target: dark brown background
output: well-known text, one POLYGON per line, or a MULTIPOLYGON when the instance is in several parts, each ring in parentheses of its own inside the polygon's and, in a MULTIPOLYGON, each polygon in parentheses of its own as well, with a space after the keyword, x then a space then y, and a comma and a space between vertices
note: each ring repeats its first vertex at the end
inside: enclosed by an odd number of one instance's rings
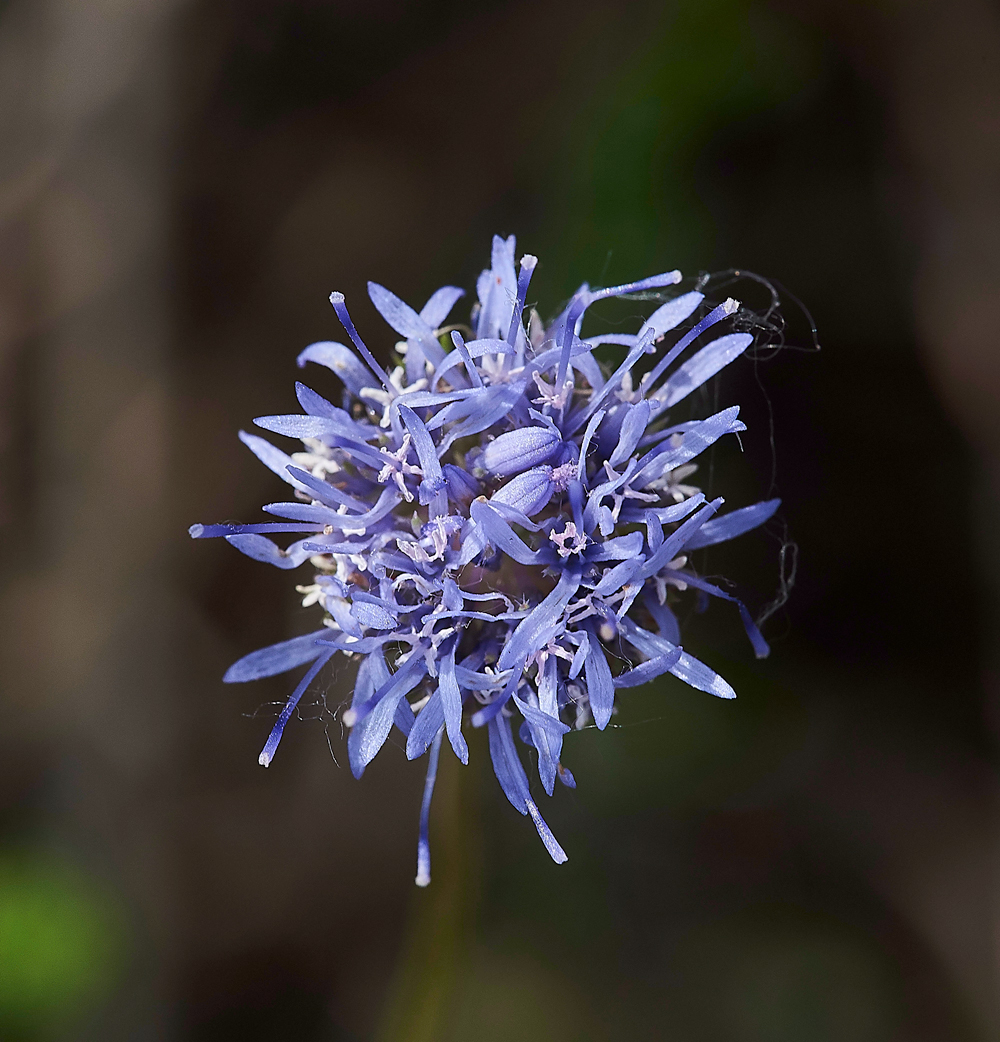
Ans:
MULTIPOLYGON (((683 0, 665 4, 259 0, 9 0, 0 9, 0 485, 3 717, 0 746, 0 1036, 13 1039, 346 1040, 399 1037, 414 993, 431 995, 428 1038, 743 1042, 968 1042, 998 1038, 997 617, 1000 448, 1000 15, 985 1, 683 0), (184 534, 189 522, 253 517, 277 484, 234 437, 257 414, 294 410, 295 354, 309 342, 340 335, 326 295, 343 289, 364 332, 386 352, 363 282, 373 277, 417 305, 444 281, 472 287, 496 231, 542 258, 532 291, 549 314, 583 278, 600 284, 678 266, 691 274, 740 266, 772 276, 812 309, 823 351, 788 350, 734 367, 714 393, 745 408, 745 457, 721 453, 714 479, 735 505, 770 491, 772 469, 801 562, 792 601, 768 623, 773 658, 756 664, 724 605, 695 621, 689 643, 737 685, 741 698, 723 705, 676 684, 629 693, 613 731, 570 736, 566 756, 581 786, 544 809, 572 859, 557 869, 490 779, 480 735, 458 793, 449 767, 437 816, 435 883, 426 895, 411 887, 421 770, 390 745, 359 784, 345 768, 341 727, 321 712, 291 728, 270 771, 255 762, 285 680, 228 688, 218 678, 235 656, 305 629, 290 576, 184 534)), ((777 584, 776 543, 762 537, 715 559, 763 605, 777 584)), ((788 344, 810 348, 809 322, 787 296, 788 344)), ((344 695, 343 669, 318 689, 332 711, 344 695)))

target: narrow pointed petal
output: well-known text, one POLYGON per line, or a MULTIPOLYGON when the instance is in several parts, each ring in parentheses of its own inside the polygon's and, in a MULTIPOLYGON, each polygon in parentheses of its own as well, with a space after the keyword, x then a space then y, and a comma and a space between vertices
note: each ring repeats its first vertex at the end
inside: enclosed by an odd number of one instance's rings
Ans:
POLYGON ((452 286, 446 286, 436 290, 421 310, 419 317, 430 329, 435 330, 442 326, 456 303, 461 297, 465 296, 465 290, 452 286))
POLYGON ((455 658, 456 642, 442 660, 438 689, 440 693, 443 711, 448 737, 457 758, 464 764, 468 764, 469 752, 467 743, 461 732, 462 712, 462 697, 457 680, 455 658))
POLYGON ((744 603, 738 598, 722 590, 717 586, 687 572, 682 571, 675 574, 688 585, 716 597, 736 604, 748 637, 753 647, 757 658, 766 658, 770 653, 770 648, 757 627, 744 603))
POLYGON ((335 652, 331 650, 325 650, 306 673, 285 705, 272 730, 259 757, 260 766, 268 767, 272 760, 282 736, 284 729, 308 686, 335 652))
POLYGON ((408 736, 406 747, 406 757, 410 760, 415 759, 424 754, 444 725, 444 717, 441 694, 439 690, 434 692, 416 715, 415 721, 408 736))
POLYGON ((648 318, 640 329, 639 336, 651 329, 655 341, 665 333, 673 329, 692 314, 705 297, 699 292, 691 292, 675 298, 662 305, 648 318))
POLYGON ((377 386, 378 380, 374 375, 354 353, 351 349, 338 342, 318 342, 309 346, 298 355, 297 363, 300 368, 310 361, 324 366, 334 372, 352 395, 358 396, 362 389, 377 386))
POLYGON ((482 530, 489 544, 500 549, 508 556, 522 564, 538 564, 540 559, 540 552, 531 550, 513 531, 504 519, 485 501, 477 500, 472 505, 471 510, 472 516, 482 530))
POLYGON ((564 571, 556 586, 531 612, 518 626, 505 645, 498 661, 498 668, 502 670, 512 667, 517 661, 525 659, 543 647, 551 637, 567 603, 575 594, 580 584, 580 572, 564 571))
POLYGON ((288 468, 293 462, 289 456, 259 436, 240 431, 239 438, 254 454, 262 462, 274 473, 288 483, 293 485, 296 483, 289 477, 288 468))
POLYGON ((432 798, 435 784, 440 752, 442 733, 439 728, 431 749, 421 805, 418 840, 417 871, 415 882, 420 887, 427 887, 431 880, 430 868, 429 817, 432 798))
POLYGON ((672 651, 664 653, 646 661, 635 667, 625 671, 614 678, 614 685, 615 689, 639 686, 672 670, 679 662, 684 650, 677 646, 672 651))
POLYGON ((400 669, 384 687, 384 691, 375 693, 375 706, 361 719, 352 726, 348 744, 350 760, 355 776, 360 777, 361 773, 382 747, 391 729, 399 701, 418 684, 426 673, 426 664, 421 656, 417 655, 400 669))
POLYGON ((539 812, 536 804, 529 797, 526 801, 526 808, 546 849, 553 861, 557 864, 563 864, 568 860, 568 856, 558 842, 539 812))
POLYGON ((228 535, 225 540, 241 552, 255 560, 286 570, 299 567, 310 555, 310 551, 306 550, 302 542, 294 543, 284 550, 262 535, 255 534, 228 535))
POLYGON ((369 296, 376 308, 385 320, 396 332, 405 337, 419 339, 425 336, 432 336, 432 329, 419 315, 416 311, 389 290, 377 283, 368 281, 369 296))
POLYGON ((750 506, 733 511, 707 522, 686 545, 685 549, 692 550, 730 540, 755 528, 769 520, 780 506, 780 498, 759 502, 750 506))
POLYGON ((612 467, 616 467, 631 456, 648 426, 651 408, 649 402, 644 399, 630 407, 622 424, 618 444, 612 453, 608 461, 612 467))
POLYGON ((595 633, 591 632, 590 646, 585 663, 585 671, 591 710, 598 729, 603 730, 607 725, 612 715, 614 699, 614 683, 604 650, 595 633))
POLYGON ((655 397, 668 409, 699 387, 700 387, 736 358, 740 356, 753 341, 752 334, 737 333, 724 336, 714 341, 701 350, 669 377, 655 397))
POLYGON ((223 677, 225 683, 241 683, 279 674, 290 670, 314 659, 325 653, 326 648, 316 643, 319 638, 328 635, 330 631, 325 628, 311 633, 259 649, 239 659, 230 666, 223 677))

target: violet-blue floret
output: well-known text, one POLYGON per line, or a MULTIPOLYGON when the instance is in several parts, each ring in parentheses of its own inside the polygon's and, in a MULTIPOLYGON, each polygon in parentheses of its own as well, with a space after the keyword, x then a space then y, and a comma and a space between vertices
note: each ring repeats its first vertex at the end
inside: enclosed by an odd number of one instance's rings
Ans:
POLYGON ((734 406, 702 419, 671 423, 669 411, 749 348, 752 334, 729 331, 694 349, 697 340, 739 311, 732 299, 708 310, 701 292, 678 293, 656 308, 635 333, 581 337, 587 310, 604 298, 646 297, 680 283, 675 271, 596 291, 584 284, 548 326, 525 303, 536 259, 526 254, 515 269, 515 239, 494 237, 490 268, 480 275, 470 325, 447 324, 463 290, 440 288, 418 312, 377 283, 368 283, 371 301, 397 336, 398 367, 386 372, 360 337, 340 292, 330 299, 353 347, 329 341, 310 345, 297 360, 331 369, 343 385, 339 406, 299 383, 300 414, 259 417, 257 427, 302 442, 302 451, 287 454, 259 436, 240 432, 241 441, 295 493, 262 508, 275 522, 191 526, 192 537, 221 537, 254 559, 290 570, 309 563, 315 578, 298 590, 324 613, 316 631, 253 652, 229 667, 226 682, 248 681, 308 666, 279 715, 258 760, 267 767, 304 692, 336 654, 359 662, 352 701, 343 713, 350 766, 358 778, 396 728, 411 759, 430 753, 419 827, 417 884, 430 882, 429 810, 443 738, 463 765, 470 755, 462 725, 486 727, 495 776, 514 809, 530 817, 554 862, 567 857, 541 816, 514 736, 535 753, 540 787, 551 796, 556 782, 575 788, 574 776, 561 762, 564 735, 591 722, 604 730, 615 711, 616 693, 668 673, 706 693, 731 699, 735 692, 721 676, 682 648, 675 604, 686 589, 734 603, 758 658, 769 649, 746 607, 732 593, 698 575, 688 560, 693 551, 743 534, 768 520, 780 504, 772 499, 725 513, 690 482, 698 456, 722 437, 745 430, 734 406), (625 359, 609 376, 593 354, 603 343, 625 348, 625 359), (272 537, 295 537, 284 549, 272 537))

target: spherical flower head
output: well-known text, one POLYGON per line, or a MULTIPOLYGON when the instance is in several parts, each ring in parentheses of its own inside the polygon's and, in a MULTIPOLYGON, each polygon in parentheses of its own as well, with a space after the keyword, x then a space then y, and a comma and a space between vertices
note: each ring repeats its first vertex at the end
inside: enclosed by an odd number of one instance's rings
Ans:
POLYGON ((397 336, 398 366, 383 370, 355 328, 342 293, 330 300, 353 346, 327 341, 306 347, 297 362, 330 368, 343 385, 339 406, 299 383, 300 414, 259 417, 257 427, 303 443, 291 456, 258 436, 240 432, 244 444, 294 491, 290 500, 263 507, 277 522, 191 527, 192 537, 221 536, 250 557, 288 570, 310 563, 314 581, 297 589, 324 613, 317 631, 257 651, 234 663, 223 679, 242 682, 307 666, 259 755, 267 767, 303 694, 333 655, 344 654, 360 661, 352 701, 343 714, 351 768, 358 778, 395 728, 402 734, 409 759, 430 753, 419 831, 417 884, 429 883, 428 815, 443 740, 464 765, 469 755, 463 726, 486 727, 494 772, 511 805, 531 819, 554 861, 567 859, 537 808, 517 743, 534 750, 541 787, 551 796, 556 781, 574 788, 574 777, 561 761, 565 733, 591 722, 604 730, 615 711, 616 692, 668 673, 711 695, 733 698, 731 685, 682 648, 673 604, 687 590, 735 603, 758 657, 769 650, 741 600, 695 573, 688 560, 694 550, 735 537, 767 521, 779 504, 775 499, 725 513, 689 482, 698 456, 723 436, 744 430, 735 406, 697 421, 671 424, 670 410, 750 347, 752 335, 737 331, 701 339, 739 310, 733 299, 709 309, 698 291, 676 294, 655 310, 635 333, 581 338, 587 310, 602 299, 663 290, 681 281, 676 271, 597 291, 583 285, 550 325, 524 307, 536 259, 526 254, 515 268, 515 239, 494 237, 490 268, 480 274, 469 326, 445 324, 464 291, 448 285, 434 293, 419 312, 377 283, 368 283, 371 301, 397 336), (609 376, 593 355, 605 342, 626 348, 625 360, 609 376), (269 538, 276 533, 296 536, 284 549, 269 538))

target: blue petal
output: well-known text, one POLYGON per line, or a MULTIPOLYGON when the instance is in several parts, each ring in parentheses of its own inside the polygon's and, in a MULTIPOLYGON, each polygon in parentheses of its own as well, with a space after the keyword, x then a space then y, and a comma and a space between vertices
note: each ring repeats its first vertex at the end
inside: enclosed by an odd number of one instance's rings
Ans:
POLYGON ((381 648, 377 648, 371 653, 366 655, 358 669, 352 700, 352 706, 355 710, 371 699, 375 692, 390 679, 391 675, 385 662, 381 648))
POLYGON ((338 448, 364 461, 367 466, 379 471, 385 463, 385 457, 365 442, 356 432, 356 425, 350 427, 340 420, 334 418, 294 414, 257 417, 254 421, 260 427, 286 436, 301 439, 331 437, 335 439, 338 448))
MULTIPOLYGON (((526 801, 526 808, 547 851, 556 864, 561 864, 567 861, 568 857, 563 849, 540 814, 536 804, 529 797, 526 801)), ((575 787, 575 783, 570 787, 575 787)))
POLYGON ((562 736, 570 730, 569 726, 525 702, 515 696, 515 702, 525 721, 531 735, 531 743, 538 753, 539 759, 538 766, 540 779, 547 794, 552 795, 553 791, 562 736))
POLYGON ((607 726, 612 714, 614 699, 614 683, 604 650, 596 635, 592 632, 590 636, 590 647, 585 662, 585 670, 591 711, 598 728, 602 730, 607 726))
MULTIPOLYGON (((438 449, 439 457, 443 455, 456 440, 482 432, 502 418, 508 415, 524 394, 525 382, 519 382, 487 388, 475 398, 453 404, 462 407, 462 412, 453 418, 461 420, 448 433, 438 449)), ((452 406, 448 406, 427 425, 429 430, 441 424, 437 423, 452 406)))
POLYGON ((445 464, 442 468, 443 477, 447 483, 449 495, 453 501, 458 504, 467 505, 481 493, 481 487, 478 481, 467 472, 452 464, 445 464))
POLYGON ((308 532, 317 533, 322 529, 316 524, 298 524, 279 522, 270 522, 257 524, 219 524, 211 525, 195 524, 189 527, 189 535, 193 538, 205 538, 232 537, 250 534, 258 535, 264 533, 297 533, 308 532))
POLYGON ((287 469, 292 463, 291 458, 286 454, 259 436, 240 431, 239 438, 271 471, 288 483, 294 485, 295 483, 290 477, 287 469))
POLYGON ((526 803, 529 797, 527 778, 512 739, 509 721, 501 714, 489 721, 488 728, 489 747, 496 777, 504 793, 514 808, 523 815, 527 814, 526 803))
POLYGON ((512 805, 522 814, 530 814, 540 837, 550 855, 557 864, 565 863, 567 856, 542 818, 529 792, 527 778, 513 742, 509 721, 502 716, 489 722, 489 745, 495 773, 502 788, 512 805))
POLYGON ((299 487, 310 493, 312 497, 333 506, 344 505, 358 512, 365 512, 370 509, 370 505, 348 495, 325 480, 320 479, 291 464, 288 468, 288 474, 295 479, 299 487))
POLYGON ((620 674, 614 680, 614 685, 616 689, 642 685, 671 670, 678 664, 683 653, 683 648, 675 647, 672 651, 664 653, 646 661, 635 667, 620 674))
POLYGON ((738 302, 730 299, 715 308, 674 344, 645 378, 646 386, 651 386, 655 383, 670 364, 695 340, 705 331, 712 326, 732 315, 739 307, 738 302))
POLYGON ((279 674, 290 670, 314 659, 325 652, 324 646, 316 644, 317 639, 329 634, 329 629, 323 629, 259 649, 239 659, 229 667, 222 680, 227 683, 241 683, 279 674))
POLYGON ((308 686, 335 652, 330 650, 323 652, 301 680, 283 708, 267 740, 258 760, 261 766, 268 767, 279 744, 285 727, 291 715, 308 686))
POLYGON ((425 505, 439 491, 446 486, 434 443, 423 421, 406 405, 400 403, 399 412, 402 420, 410 434, 419 460, 423 475, 421 486, 421 503, 425 505), (425 502, 424 495, 425 489, 428 494, 425 502))
POLYGON ((350 348, 338 342, 318 342, 311 345, 299 354, 296 362, 300 368, 310 361, 324 366, 330 369, 339 377, 346 388, 357 398, 363 388, 377 387, 379 382, 369 369, 358 358, 350 348))
POLYGON ((303 542, 293 543, 287 550, 283 550, 270 540, 263 536, 255 534, 226 535, 226 540, 237 549, 253 559, 284 569, 292 569, 301 565, 312 554, 304 548, 303 542))
POLYGON ((673 611, 668 605, 659 603, 655 593, 649 590, 644 598, 644 603, 655 621, 662 637, 674 644, 680 644, 680 630, 678 621, 673 611))
POLYGON ((632 578, 644 563, 643 557, 633 560, 626 560, 607 571, 594 588, 593 595, 601 597, 608 597, 615 593, 632 578))
POLYGON ((735 603, 738 609, 745 629, 753 647, 757 658, 766 658, 770 652, 769 646, 757 627, 744 603, 736 597, 727 593, 716 586, 698 577, 682 571, 675 574, 690 586, 716 597, 735 603))
MULTIPOLYGON (((458 349, 450 352, 436 369, 430 387, 436 387, 440 379, 453 369, 466 363, 466 355, 472 358, 481 357, 488 354, 513 354, 515 349, 503 340, 492 338, 482 338, 469 341, 463 341, 465 353, 458 349)), ((448 383, 455 383, 452 379, 448 383)))
POLYGON ((414 724, 409 734, 406 746, 406 753, 407 759, 415 759, 424 754, 444 725, 444 717, 442 701, 440 691, 436 690, 416 715, 414 724))
POLYGON ((581 579, 579 572, 564 571, 554 589, 520 623, 504 647, 498 661, 498 669, 505 670, 539 650, 554 636, 557 624, 561 618, 566 606, 579 587, 581 579))
POLYGON ((470 508, 472 516, 482 530, 489 544, 502 551, 514 560, 523 564, 538 564, 540 559, 539 552, 531 550, 513 531, 504 519, 483 500, 475 500, 470 508))
MULTIPOLYGON (((421 682, 427 670, 423 655, 418 652, 373 696, 374 707, 362 718, 353 725, 348 741, 348 751, 353 773, 357 778, 382 747, 391 729, 399 702, 411 690, 421 682)), ((359 713, 364 710, 363 706, 358 709, 359 713)))
POLYGON ((456 756, 463 764, 467 764, 469 755, 467 743, 461 732, 462 714, 462 697, 457 679, 455 657, 457 641, 441 661, 438 692, 440 692, 445 722, 449 739, 456 756))
POLYGON ((400 634, 390 632, 348 641, 344 639, 328 639, 321 642, 342 651, 367 655, 390 642, 400 640, 400 634))
POLYGON ((465 295, 465 290, 454 286, 446 286, 436 290, 421 310, 419 317, 429 327, 434 330, 442 326, 457 301, 465 295))
POLYGON ((656 398, 665 407, 669 408, 702 385, 733 360, 741 355, 752 342, 753 338, 751 334, 738 333, 724 336, 710 343, 677 369, 656 393, 656 398))
POLYGON ((330 507, 317 504, 308 504, 300 502, 267 503, 262 507, 263 511, 276 516, 306 522, 313 522, 324 526, 332 522, 342 519, 343 515, 339 515, 330 507))
POLYGON ((496 476, 505 476, 521 472, 544 462, 554 455, 562 443, 559 434, 545 427, 531 426, 503 433, 487 445, 482 455, 482 466, 496 476))
POLYGON ((685 517, 706 501, 703 493, 697 493, 680 503, 663 508, 649 508, 622 510, 619 517, 623 521, 633 523, 648 523, 651 519, 655 520, 661 525, 675 522, 685 517))
MULTIPOLYGON (((682 652, 677 663, 669 669, 670 673, 695 688, 725 699, 735 698, 736 694, 732 687, 720 676, 703 663, 686 652, 682 652)), ((673 643, 649 632, 640 627, 627 617, 622 622, 622 628, 628 641, 642 653, 651 658, 675 651, 676 647, 673 643)))
POLYGON ((552 467, 544 466, 527 471, 514 477, 494 493, 489 501, 514 508, 529 518, 546 506, 551 498, 555 488, 552 477, 552 467))
POLYGON ((363 601, 355 601, 351 609, 351 614, 362 628, 382 630, 394 630, 397 625, 397 619, 383 607, 377 604, 367 603, 363 601))
MULTIPOLYGON (((364 514, 337 514, 326 523, 336 528, 343 529, 355 529, 368 527, 391 513, 402 497, 394 485, 385 489, 374 506, 364 514)), ((326 551, 321 549, 316 552, 322 553, 326 551)))
POLYGON ((638 574, 643 579, 649 578, 670 562, 685 545, 687 541, 696 530, 714 515, 724 500, 718 498, 705 506, 696 514, 682 523, 647 560, 638 574))
POLYGON ((692 550, 729 540, 755 528, 769 520, 781 504, 780 498, 759 502, 750 506, 733 511, 707 522, 701 529, 686 545, 686 549, 692 550))
POLYGON ((616 467, 632 455, 649 422, 651 408, 649 402, 644 399, 637 404, 630 406, 622 423, 618 444, 612 453, 608 461, 612 467, 616 467))
POLYGON ((704 295, 698 292, 689 292, 663 304, 649 317, 640 329, 639 336, 651 329, 656 340, 665 333, 673 329, 692 314, 704 298, 704 295))
POLYGON ((637 485, 647 483, 667 470, 675 468, 690 461, 726 434, 737 433, 746 429, 744 424, 738 420, 739 407, 732 406, 700 422, 683 434, 680 446, 671 449, 668 445, 660 445, 651 450, 639 461, 637 474, 634 480, 637 485))
POLYGON ((348 419, 347 414, 335 406, 320 395, 299 381, 295 386, 297 399, 307 414, 334 418, 341 414, 348 419))
POLYGON ((491 269, 486 278, 481 277, 477 285, 482 306, 477 326, 477 336, 502 337, 507 334, 517 295, 517 278, 514 265, 515 237, 510 235, 506 240, 494 235, 493 241, 491 269))
POLYGON ((440 728, 434 740, 429 760, 421 806, 419 823, 416 885, 426 887, 430 882, 429 813, 437 774, 442 734, 440 728))
POLYGON ((385 321, 397 332, 407 338, 421 339, 426 336, 432 336, 432 329, 418 314, 418 313, 389 290, 377 283, 369 281, 367 285, 370 299, 385 321))
POLYGON ((627 535, 615 537, 594 544, 593 550, 587 552, 587 560, 593 562, 601 562, 611 560, 625 560, 633 558, 640 554, 643 544, 643 535, 639 532, 632 532, 627 535))

